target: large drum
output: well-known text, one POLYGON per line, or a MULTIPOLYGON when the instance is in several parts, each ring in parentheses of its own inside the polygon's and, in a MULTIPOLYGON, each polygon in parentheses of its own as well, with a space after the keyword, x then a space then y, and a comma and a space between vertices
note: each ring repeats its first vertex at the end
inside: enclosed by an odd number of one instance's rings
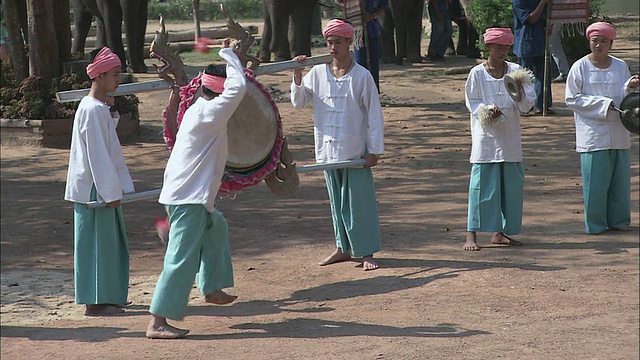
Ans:
MULTIPOLYGON (((229 151, 225 171, 219 192, 220 195, 229 195, 260 182, 276 169, 283 146, 282 122, 277 106, 267 91, 256 79, 251 70, 244 70, 247 81, 247 91, 242 101, 227 124, 228 142, 229 151)), ((200 95, 200 75, 180 89, 180 101, 177 119, 177 124, 179 128, 184 112, 200 95)), ((165 139, 168 146, 172 147, 175 139, 168 138, 166 134, 171 134, 165 122, 165 139)))

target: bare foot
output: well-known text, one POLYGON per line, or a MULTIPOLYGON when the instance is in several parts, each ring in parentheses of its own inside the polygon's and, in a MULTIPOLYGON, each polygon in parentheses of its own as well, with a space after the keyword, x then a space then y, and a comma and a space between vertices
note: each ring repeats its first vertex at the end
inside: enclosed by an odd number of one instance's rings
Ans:
POLYGON ((324 266, 335 263, 340 262, 346 261, 350 259, 351 259, 351 255, 347 253, 344 253, 338 248, 328 257, 319 263, 320 266, 324 266))
POLYGON ((522 243, 508 236, 501 232, 497 232, 499 233, 495 233, 491 241, 492 244, 506 245, 513 246, 520 246, 523 244, 522 243))
POLYGON ((463 246, 463 249, 467 251, 480 251, 480 247, 477 244, 477 240, 476 233, 474 232, 468 232, 466 238, 466 240, 463 246))
POLYGON ((373 255, 368 255, 370 256, 365 256, 361 259, 363 259, 362 267, 363 265, 363 270, 366 271, 374 270, 379 268, 378 264, 373 260, 373 255))
POLYGON ((84 316, 111 316, 118 315, 124 313, 124 309, 108 304, 87 304, 84 316))
POLYGON ((158 325, 152 320, 149 325, 146 331, 146 337, 152 339, 180 339, 185 338, 186 334, 188 334, 190 330, 180 329, 172 326, 166 323, 166 320, 163 325, 158 325))
POLYGON ((617 228, 610 228, 610 230, 615 231, 622 231, 624 232, 631 231, 631 228, 629 227, 619 227, 617 228))
POLYGON ((231 303, 237 299, 237 296, 230 295, 221 290, 216 290, 211 293, 205 295, 205 302, 218 305, 223 305, 231 303))

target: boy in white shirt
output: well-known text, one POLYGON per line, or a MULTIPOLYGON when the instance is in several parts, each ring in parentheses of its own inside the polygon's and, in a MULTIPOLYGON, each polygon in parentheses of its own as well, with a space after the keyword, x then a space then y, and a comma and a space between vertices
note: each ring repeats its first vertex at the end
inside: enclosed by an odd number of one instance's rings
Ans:
POLYGON ((640 82, 638 75, 631 76, 628 66, 624 61, 608 54, 617 33, 611 24, 604 22, 597 22, 586 28, 586 36, 589 40, 591 53, 576 61, 571 68, 566 82, 565 99, 567 105, 574 113, 576 132, 576 151, 580 153, 584 203, 584 215, 587 234, 598 234, 610 230, 628 230, 631 221, 630 192, 630 135, 620 120, 620 114, 612 107, 619 106, 625 95, 634 89, 637 90, 640 82))

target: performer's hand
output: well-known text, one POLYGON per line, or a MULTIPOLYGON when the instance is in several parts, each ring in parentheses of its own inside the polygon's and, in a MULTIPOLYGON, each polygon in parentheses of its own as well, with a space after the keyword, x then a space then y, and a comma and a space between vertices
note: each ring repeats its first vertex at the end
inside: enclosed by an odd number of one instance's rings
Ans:
POLYGON ((636 74, 631 77, 631 78, 628 85, 629 88, 638 88, 640 85, 640 75, 636 74))
POLYGON ((366 161, 364 168, 369 168, 377 165, 378 159, 379 159, 379 155, 373 154, 366 154, 361 157, 366 161))
POLYGON ((121 200, 117 200, 106 204, 106 207, 109 208, 115 208, 121 205, 121 200))
POLYGON ((494 106, 491 110, 491 114, 492 118, 496 118, 504 114, 502 112, 498 107, 494 105, 494 106))
MULTIPOLYGON (((298 68, 294 69, 294 80, 295 84, 299 86, 301 84, 302 78, 302 68, 298 68)), ((303 54, 302 55, 298 55, 291 59, 299 63, 304 63, 306 60, 307 56, 303 54)))

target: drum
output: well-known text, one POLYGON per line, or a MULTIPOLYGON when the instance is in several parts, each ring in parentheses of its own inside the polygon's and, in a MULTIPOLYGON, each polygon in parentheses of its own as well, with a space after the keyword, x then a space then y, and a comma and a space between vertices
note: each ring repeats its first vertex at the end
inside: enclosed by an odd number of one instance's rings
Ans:
MULTIPOLYGON (((242 101, 227 124, 228 146, 229 151, 225 171, 219 191, 219 195, 230 195, 256 184, 263 180, 276 169, 283 146, 283 136, 281 119, 277 106, 267 91, 257 80, 250 70, 244 70, 247 81, 247 90, 242 101)), ((179 129, 185 110, 200 96, 200 74, 187 85, 181 88, 177 119, 177 125, 179 129)), ((174 139, 164 136, 168 146, 172 147, 174 139)), ((167 122, 165 120, 165 134, 169 134, 167 122)))

